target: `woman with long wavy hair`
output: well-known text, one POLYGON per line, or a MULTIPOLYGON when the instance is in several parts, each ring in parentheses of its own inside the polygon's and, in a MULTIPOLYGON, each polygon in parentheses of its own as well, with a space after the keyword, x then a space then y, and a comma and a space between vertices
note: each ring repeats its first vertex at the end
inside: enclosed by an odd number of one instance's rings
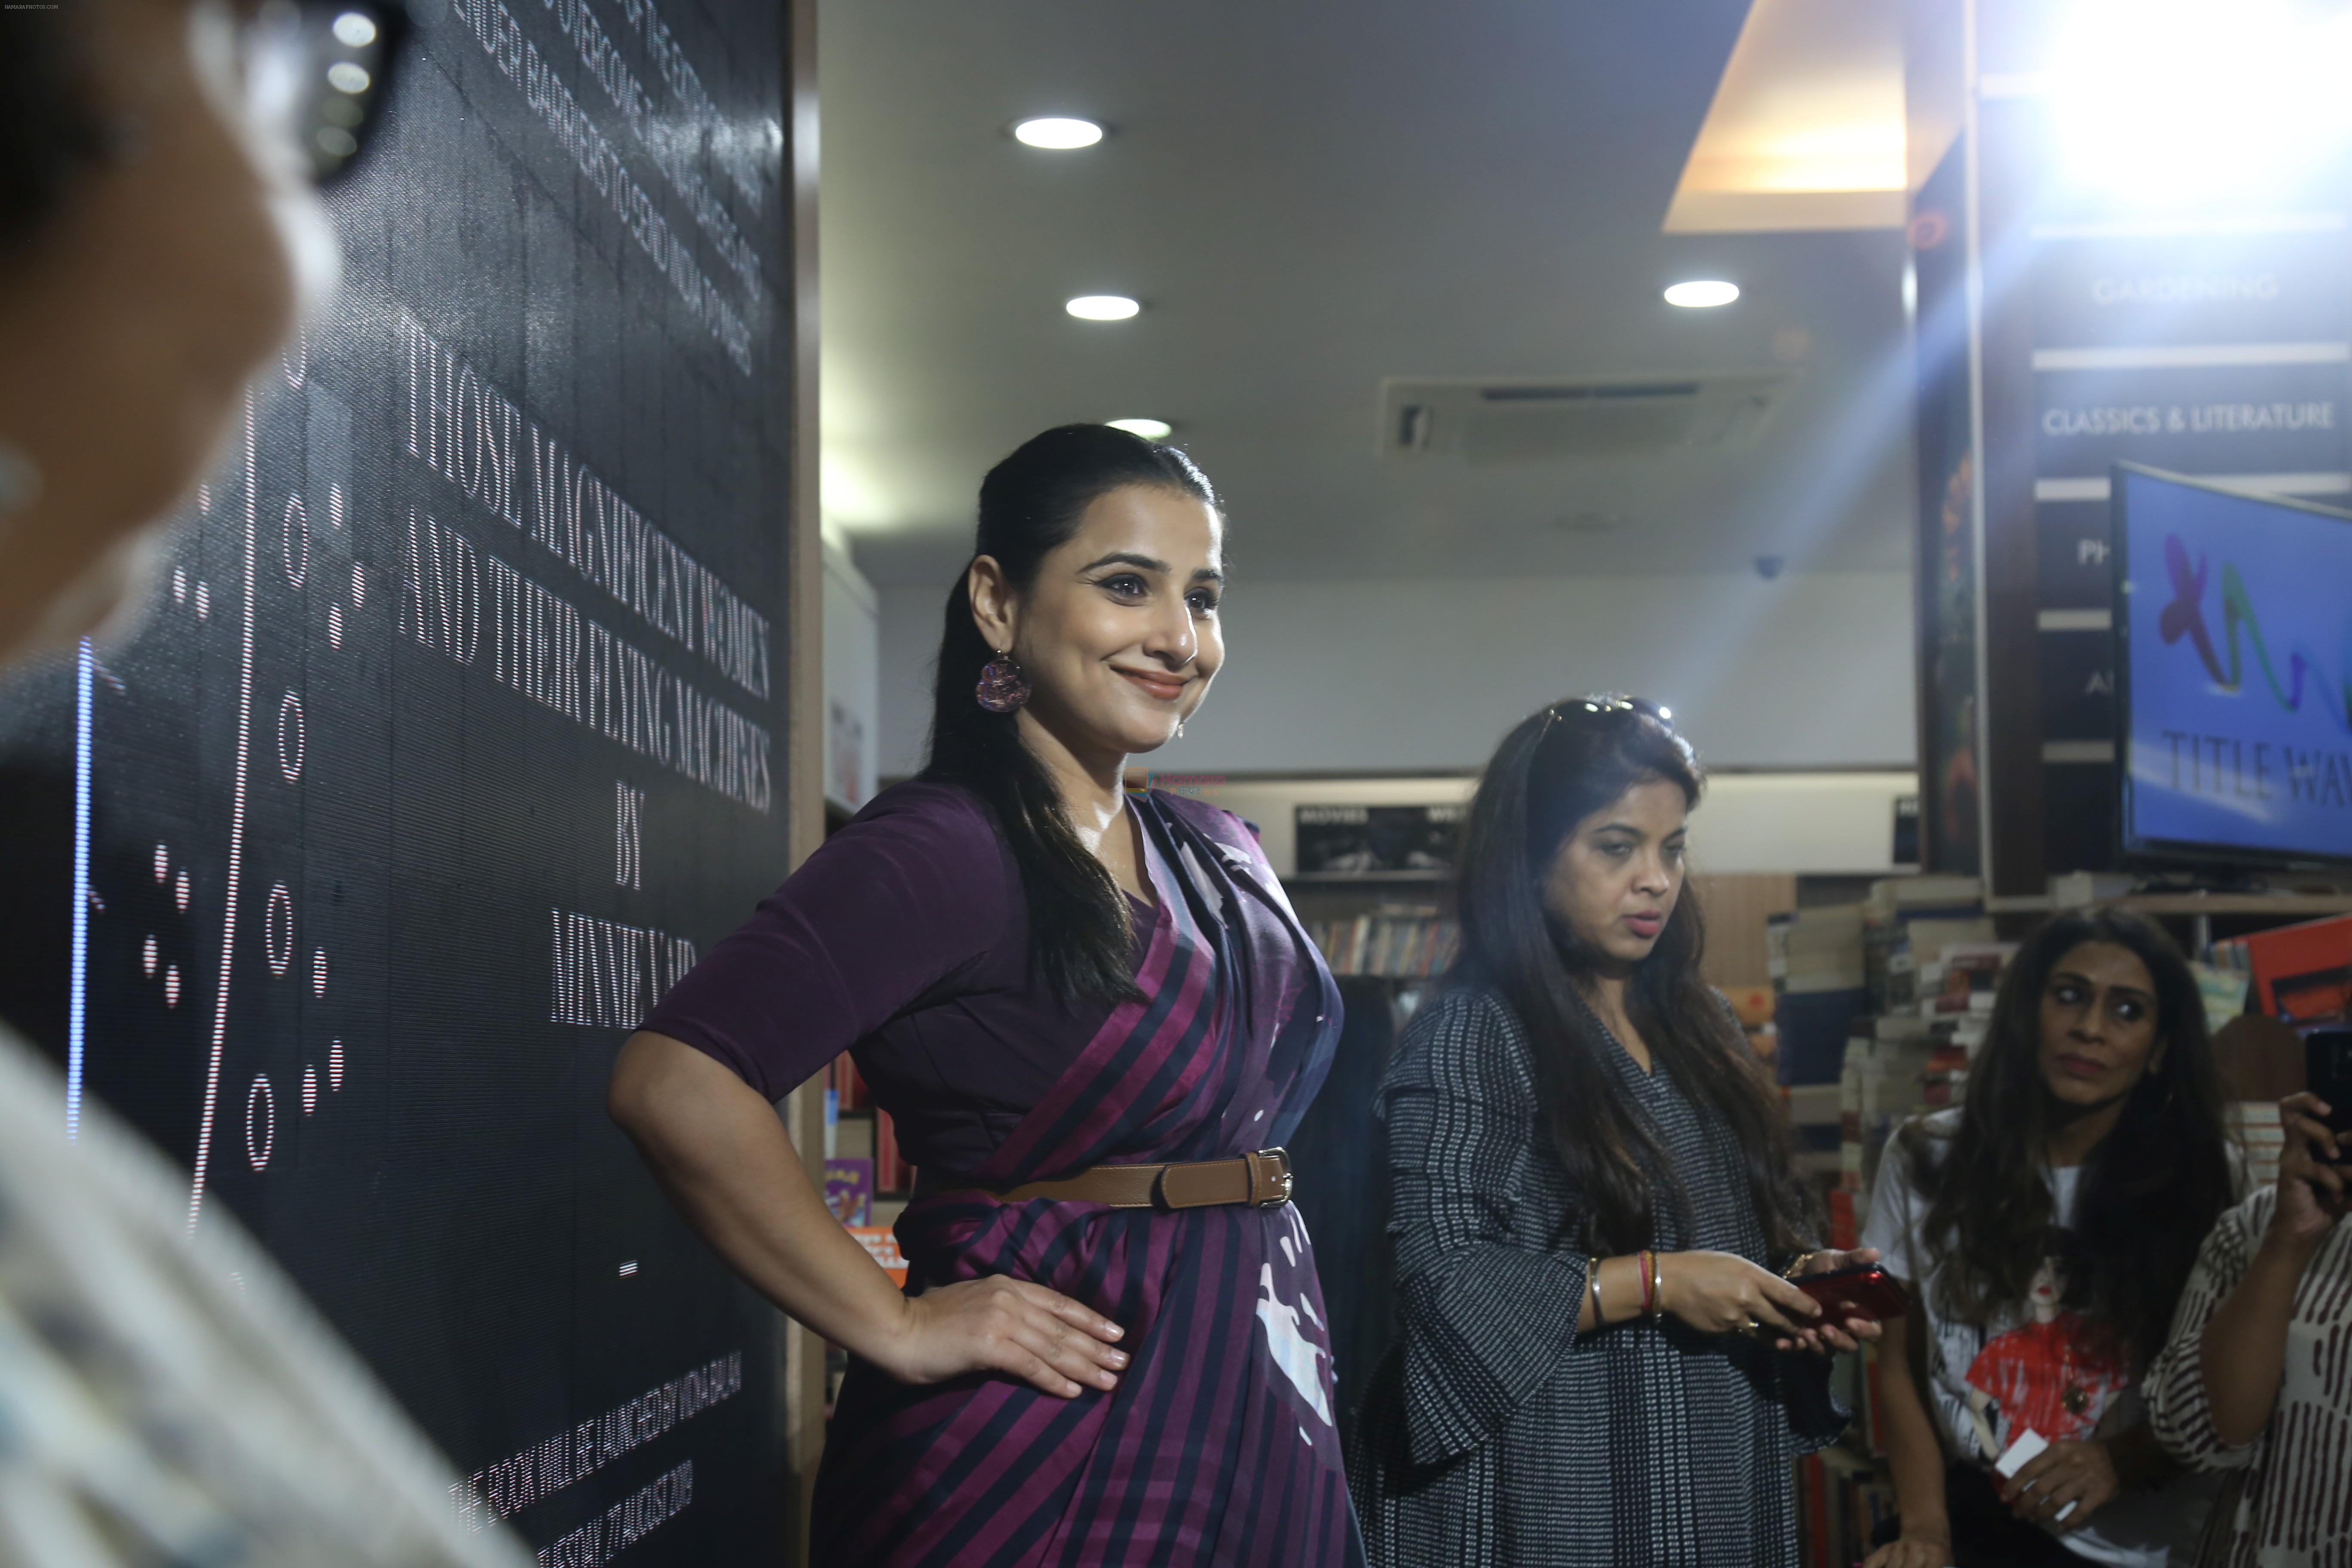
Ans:
POLYGON ((881 793, 673 990, 623 1050, 611 1104, 682 1210, 748 1282, 852 1355, 825 1447, 814 1512, 814 1560, 828 1564, 1346 1568, 1361 1561, 1334 1424, 1328 1316, 1281 1148, 1327 1075, 1341 1021, 1336 989, 1245 824, 1204 803, 1122 787, 1127 757, 1164 745, 1196 710, 1222 663, 1223 520, 1208 481, 1182 454, 1104 426, 1050 429, 1004 458, 982 483, 975 555, 947 598, 929 765, 920 777, 881 793), (903 1295, 828 1213, 769 1103, 849 1049, 921 1172, 897 1233, 910 1268, 903 1295))
POLYGON ((1402 1341, 1374 1375, 1352 1459, 1359 1509, 1373 1561, 1410 1568, 1444 1564, 1794 1564, 1798 1557, 1790 1459, 1834 1439, 1848 1419, 1828 1396, 1826 1351, 1877 1335, 1865 1321, 1830 1323, 1789 1278, 1869 1258, 1818 1251, 1776 1098, 1724 1001, 1700 979, 1703 921, 1684 877, 1688 816, 1704 785, 1695 753, 1651 703, 1599 696, 1553 704, 1514 728, 1487 766, 1468 816, 1458 873, 1463 957, 1408 1027, 1382 1091, 1402 1341))
POLYGON ((1864 1240, 1882 1250, 1889 1271, 1915 1285, 1916 1310, 1888 1329, 1879 1360, 1879 1405, 1900 1511, 1901 1536, 1870 1558, 1871 1568, 2104 1563, 2156 1568, 2189 1562, 2214 1489, 2210 1480, 2181 1477, 2151 1434, 2140 1385, 2165 1337, 2204 1237, 2232 1200, 2235 1180, 2200 989, 2179 950, 2157 925, 2127 911, 2058 915, 2026 940, 2003 979, 1960 1106, 1906 1124, 1881 1160, 1864 1240))

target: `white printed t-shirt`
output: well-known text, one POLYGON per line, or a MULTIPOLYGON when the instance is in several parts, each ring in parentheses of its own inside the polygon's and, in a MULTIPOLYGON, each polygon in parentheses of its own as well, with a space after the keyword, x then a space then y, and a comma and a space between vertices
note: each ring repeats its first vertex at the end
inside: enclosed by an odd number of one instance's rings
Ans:
MULTIPOLYGON (((1862 1245, 1881 1251, 1883 1268, 1911 1286, 1913 1322, 1927 1329, 1927 1401, 1948 1453, 1986 1469, 2029 1428, 2052 1442, 2117 1436, 2146 1420, 2139 1377, 2122 1357, 2103 1349, 2081 1315, 2060 1305, 2064 1288, 2055 1259, 2045 1259, 2024 1301, 2000 1310, 1983 1326, 1947 1320, 1939 1311, 1941 1268, 1923 1239, 1928 1203, 1912 1186, 1906 1151, 1898 1134, 1881 1161, 1862 1245)), ((2191 1475, 2176 1478, 2161 1489, 2120 1494, 2081 1529, 2057 1534, 2064 1545, 2084 1559, 2126 1568, 2186 1568, 2194 1559, 2198 1537, 2219 1485, 2217 1478, 2191 1475)), ((2081 1168, 2047 1169, 2056 1226, 2072 1225, 2081 1168)), ((1925 1118, 1931 1152, 1956 1133, 1961 1112, 1954 1108, 1925 1118)))

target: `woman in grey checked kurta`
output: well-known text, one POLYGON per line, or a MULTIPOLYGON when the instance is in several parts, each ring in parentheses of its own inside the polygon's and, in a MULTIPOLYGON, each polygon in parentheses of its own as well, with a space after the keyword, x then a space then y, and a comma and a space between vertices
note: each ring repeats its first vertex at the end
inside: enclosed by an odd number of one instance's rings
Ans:
MULTIPOLYGON (((1356 1443, 1362 1464, 1359 1505, 1381 1561, 1397 1565, 1651 1563, 1793 1564, 1797 1560, 1790 1461, 1835 1439, 1848 1418, 1829 1398, 1824 1361, 1740 1335, 1702 1335, 1676 1320, 1627 1322, 1580 1335, 1575 1323, 1586 1289, 1586 1256, 1549 1238, 1583 1234, 1579 1201, 1538 1126, 1528 1039, 1504 1002, 1489 990, 1463 988, 1432 1000, 1409 1027, 1383 1091, 1404 1339, 1367 1402, 1356 1443)), ((1620 1050, 1613 1061, 1624 1088, 1652 1114, 1692 1200, 1689 1226, 1664 1202, 1653 1210, 1659 1251, 1719 1249, 1770 1265, 1729 1130, 1706 1117, 1665 1076, 1645 1075, 1620 1050)))
POLYGON ((1795 1564, 1791 1459, 1833 1440, 1847 1422, 1828 1394, 1826 1346, 1850 1347, 1852 1334, 1810 1324, 1811 1304, 1779 1275, 1801 1255, 1806 1210, 1789 1167, 1784 1129, 1728 1010, 1697 981, 1698 911, 1682 889, 1684 817, 1701 788, 1695 757, 1647 705, 1589 699, 1537 714, 1504 741, 1472 805, 1460 862, 1464 962, 1407 1029, 1381 1093, 1402 1341, 1375 1373, 1351 1448, 1352 1480, 1370 1554, 1388 1566, 1795 1564), (1727 1330, 1777 1324, 1769 1337, 1727 1330))

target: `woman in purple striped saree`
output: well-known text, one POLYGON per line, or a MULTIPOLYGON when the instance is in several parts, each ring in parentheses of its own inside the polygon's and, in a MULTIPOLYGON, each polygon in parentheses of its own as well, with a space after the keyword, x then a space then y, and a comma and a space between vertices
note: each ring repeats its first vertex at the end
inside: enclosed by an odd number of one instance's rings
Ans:
POLYGON ((1195 708, 1223 658, 1215 621, 1222 526, 1205 481, 1181 455, 1095 426, 1048 431, 998 467, 982 490, 977 560, 949 607, 929 768, 882 794, 664 999, 615 1067, 613 1108, 680 1205, 732 1265, 786 1310, 853 1352, 819 1478, 813 1538, 818 1563, 970 1568, 986 1565, 1256 1564, 1346 1568, 1363 1563, 1337 1437, 1327 1321, 1307 1234, 1271 1160, 1324 1079, 1341 1023, 1336 989, 1248 829, 1227 812, 1158 791, 1130 797, 1119 787, 1126 754, 1160 745, 1195 708), (923 1173, 897 1232, 911 1268, 901 1298, 827 1215, 767 1103, 849 1048, 923 1173))

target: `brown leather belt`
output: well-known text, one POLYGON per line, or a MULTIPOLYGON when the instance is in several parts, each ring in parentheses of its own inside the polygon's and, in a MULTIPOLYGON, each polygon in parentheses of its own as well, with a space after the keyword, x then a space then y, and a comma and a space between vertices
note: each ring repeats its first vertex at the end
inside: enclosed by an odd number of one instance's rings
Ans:
POLYGON ((1096 1203, 1113 1207, 1173 1210, 1222 1205, 1280 1206, 1291 1200, 1293 1180, 1286 1151, 1276 1148, 1221 1160, 1192 1163, 1097 1165, 1062 1179, 1035 1182, 1007 1189, 981 1188, 950 1178, 942 1178, 940 1192, 980 1191, 1003 1201, 1045 1200, 1096 1203))

